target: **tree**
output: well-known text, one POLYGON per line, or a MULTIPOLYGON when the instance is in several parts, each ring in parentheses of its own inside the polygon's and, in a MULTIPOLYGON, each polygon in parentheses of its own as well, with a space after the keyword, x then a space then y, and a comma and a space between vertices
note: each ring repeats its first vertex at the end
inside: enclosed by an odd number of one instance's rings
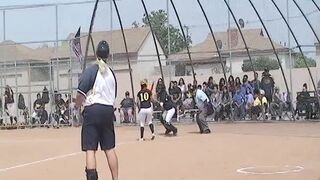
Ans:
POLYGON ((141 25, 137 22, 135 20, 132 24, 133 29, 134 28, 137 28, 141 25))
POLYGON ((306 68, 306 65, 303 58, 304 57, 306 61, 308 66, 311 67, 316 67, 316 61, 314 59, 304 56, 303 56, 300 54, 296 55, 295 54, 294 64, 294 68, 306 68))
MULTIPOLYGON (((280 67, 277 60, 273 59, 269 58, 271 57, 266 57, 262 56, 255 59, 253 59, 253 65, 256 71, 263 71, 264 69, 275 70, 280 68, 280 67)), ((249 60, 244 60, 242 66, 242 70, 245 72, 253 71, 251 64, 249 60)))
MULTIPOLYGON (((156 11, 152 11, 149 15, 150 21, 155 34, 158 39, 160 44, 164 51, 165 55, 169 55, 168 38, 168 18, 167 13, 163 10, 161 9, 156 11)), ((182 33, 179 29, 174 27, 173 25, 169 24, 170 38, 170 51, 171 53, 175 53, 183 50, 192 43, 191 37, 190 36, 188 32, 188 27, 184 25, 187 41, 185 43, 182 33)), ((142 26, 149 26, 149 24, 145 13, 142 20, 142 21, 144 25, 142 26)))

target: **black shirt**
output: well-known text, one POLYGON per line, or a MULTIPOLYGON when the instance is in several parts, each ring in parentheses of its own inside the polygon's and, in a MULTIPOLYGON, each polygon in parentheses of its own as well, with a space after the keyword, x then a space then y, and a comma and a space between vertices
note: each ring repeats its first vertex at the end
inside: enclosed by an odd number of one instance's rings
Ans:
POLYGON ((273 78, 270 76, 264 76, 261 81, 261 90, 262 88, 265 92, 266 96, 272 96, 274 87, 274 83, 275 85, 273 78))
POLYGON ((165 110, 169 110, 175 107, 174 103, 172 101, 170 96, 168 95, 166 95, 166 98, 165 98, 163 106, 165 110))
POLYGON ((134 105, 134 101, 133 98, 127 97, 129 98, 125 98, 121 101, 120 105, 121 103, 121 108, 128 108, 132 107, 133 109, 134 105))
POLYGON ((39 109, 44 107, 44 103, 43 103, 42 99, 36 99, 33 105, 33 107, 35 110, 39 110, 39 109))
POLYGON ((56 104, 59 109, 61 109, 65 108, 65 101, 61 98, 62 99, 57 99, 56 104))
POLYGON ((14 99, 13 92, 11 89, 9 91, 5 91, 5 104, 14 103, 14 99))
POLYGON ((146 89, 147 90, 140 90, 137 95, 138 99, 139 97, 140 103, 140 108, 150 108, 151 106, 151 102, 152 92, 150 90, 146 89))
POLYGON ((173 87, 171 90, 171 92, 168 92, 173 96, 173 100, 177 100, 180 94, 181 96, 182 92, 180 88, 178 87, 173 87))

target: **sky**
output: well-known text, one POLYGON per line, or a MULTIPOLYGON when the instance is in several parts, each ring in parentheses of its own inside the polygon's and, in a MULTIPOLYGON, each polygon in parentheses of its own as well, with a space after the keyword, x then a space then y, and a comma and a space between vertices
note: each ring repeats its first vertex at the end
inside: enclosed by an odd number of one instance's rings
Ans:
MULTIPOLYGON (((56 40, 56 30, 55 7, 43 7, 37 8, 13 10, 7 10, 5 13, 5 24, 6 28, 5 35, 5 40, 12 40, 16 42, 56 40)), ((89 4, 73 5, 64 5, 58 7, 58 39, 65 39, 71 33, 75 32, 80 25, 83 31, 88 31, 94 3, 89 4)), ((174 0, 176 6, 181 19, 182 23, 190 27, 190 31, 193 42, 193 45, 202 41, 210 33, 196 0, 174 0)), ((252 0, 264 20, 273 40, 279 42, 288 42, 288 31, 279 14, 273 6, 270 0, 252 0)), ((214 31, 225 31, 228 27, 228 11, 223 0, 201 0, 214 31)), ((290 23, 300 43, 306 45, 312 45, 316 40, 306 22, 292 0, 289 0, 290 23)), ((140 22, 144 12, 140 0, 119 0, 117 1, 125 28, 130 28, 133 21, 140 22)), ((244 28, 262 28, 260 23, 252 8, 247 0, 229 0, 233 10, 237 19, 242 18, 246 23, 244 28)), ((93 30, 100 31, 111 30, 111 18, 112 16, 112 29, 119 29, 117 17, 114 10, 111 16, 110 2, 101 2, 99 6, 97 13, 93 30)), ((320 13, 316 9, 311 0, 297 0, 304 12, 309 14, 308 17, 316 30, 319 37, 320 35, 320 13)), ((25 5, 70 2, 79 2, 85 0, 9 0, 0 0, 0 6, 25 5)), ((166 0, 145 0, 149 12, 153 10, 162 9, 166 10, 166 0)), ((0 10, 0 41, 4 40, 3 19, 3 11, 0 10)), ((169 8, 170 22, 178 27, 178 23, 174 14, 171 5, 169 8)), ((275 0, 284 14, 286 14, 286 0, 275 0)), ((41 46, 41 44, 32 44, 32 47, 36 47, 41 46)), ((291 47, 296 46, 293 40, 291 40, 291 47)), ((235 27, 232 18, 231 20, 231 27, 235 27)), ((315 1, 320 5, 320 0, 315 1)))

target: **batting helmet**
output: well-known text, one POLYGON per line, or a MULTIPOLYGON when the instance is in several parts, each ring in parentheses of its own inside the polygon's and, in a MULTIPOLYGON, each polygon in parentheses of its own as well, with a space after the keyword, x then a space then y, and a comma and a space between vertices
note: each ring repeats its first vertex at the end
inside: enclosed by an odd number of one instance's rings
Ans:
POLYGON ((109 47, 108 43, 104 40, 100 41, 97 47, 97 52, 96 50, 97 57, 104 59, 108 58, 109 54, 109 47))

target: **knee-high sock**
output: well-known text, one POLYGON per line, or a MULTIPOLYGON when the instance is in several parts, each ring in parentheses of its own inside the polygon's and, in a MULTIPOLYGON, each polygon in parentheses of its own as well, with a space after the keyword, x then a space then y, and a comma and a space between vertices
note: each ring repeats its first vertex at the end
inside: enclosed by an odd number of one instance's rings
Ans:
POLYGON ((14 117, 10 116, 10 120, 11 126, 13 123, 13 118, 14 117))
POLYGON ((96 170, 97 169, 86 169, 85 172, 86 170, 86 174, 87 180, 98 180, 98 174, 96 170))
POLYGON ((154 133, 154 126, 155 125, 151 124, 149 126, 152 133, 153 135, 154 133))
POLYGON ((144 127, 140 127, 140 138, 142 139, 144 135, 144 127))

